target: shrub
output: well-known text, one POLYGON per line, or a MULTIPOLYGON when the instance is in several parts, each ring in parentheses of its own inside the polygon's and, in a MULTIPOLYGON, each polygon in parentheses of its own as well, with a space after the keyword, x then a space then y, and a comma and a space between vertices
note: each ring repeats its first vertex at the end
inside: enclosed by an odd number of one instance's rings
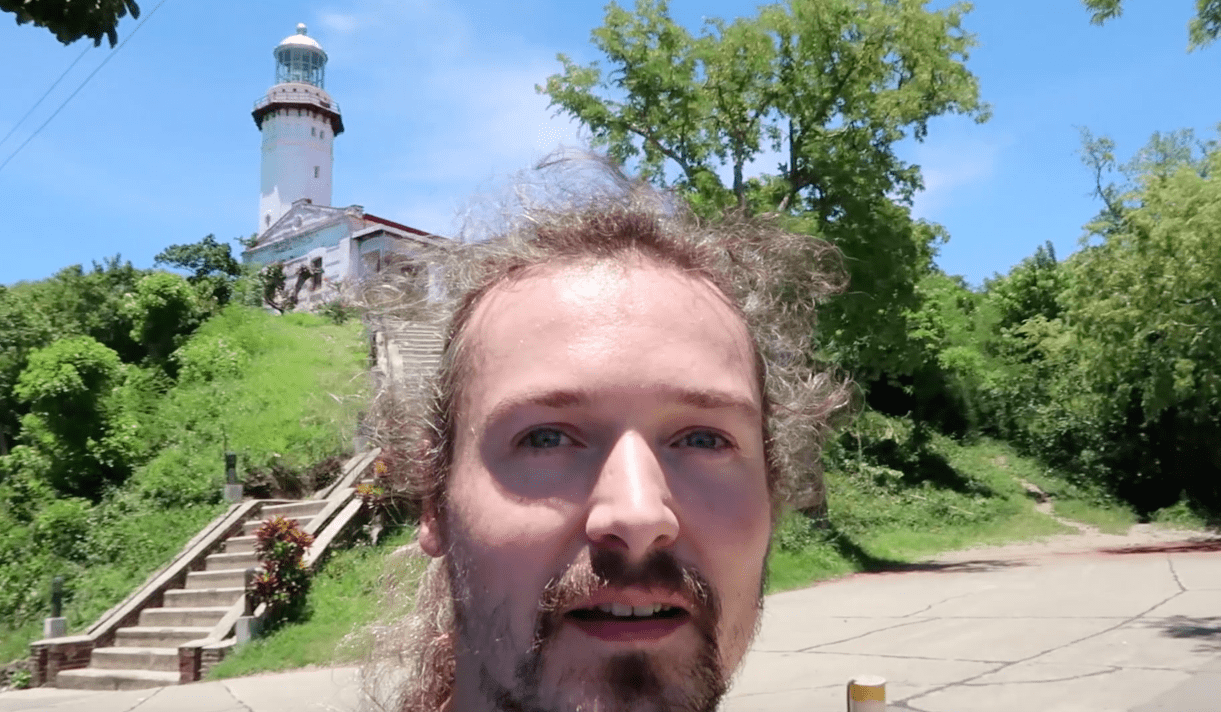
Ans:
POLYGON ((179 383, 204 383, 222 379, 239 377, 249 361, 249 354, 224 334, 204 334, 175 351, 172 357, 179 365, 179 383))
POLYGON ((10 675, 8 683, 12 689, 28 689, 32 680, 32 675, 30 671, 26 669, 20 669, 15 671, 10 675))
POLYGON ((92 508, 87 500, 75 498, 54 500, 41 510, 35 517, 33 524, 34 545, 42 549, 48 550, 56 556, 72 561, 82 561, 87 554, 85 545, 90 528, 92 508))
POLYGON ((313 543, 313 536, 300 529, 297 520, 276 516, 262 525, 256 532, 255 553, 262 565, 262 570, 256 575, 250 592, 256 605, 264 603, 268 606, 269 621, 273 624, 280 621, 294 619, 302 613, 310 582, 309 572, 304 565, 303 558, 306 551, 313 543))
POLYGON ((340 299, 336 299, 327 302, 319 309, 319 313, 333 323, 339 326, 358 314, 358 309, 351 305, 340 299))

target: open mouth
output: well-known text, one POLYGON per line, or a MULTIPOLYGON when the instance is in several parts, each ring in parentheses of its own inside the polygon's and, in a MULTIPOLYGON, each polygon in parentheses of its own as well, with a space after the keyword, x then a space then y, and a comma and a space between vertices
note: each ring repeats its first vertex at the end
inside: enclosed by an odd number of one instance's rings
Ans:
POLYGON ((570 610, 564 618, 587 635, 606 641, 621 642, 646 642, 659 640, 669 635, 688 622, 691 617, 687 611, 679 607, 658 604, 649 606, 631 606, 615 603, 570 610))

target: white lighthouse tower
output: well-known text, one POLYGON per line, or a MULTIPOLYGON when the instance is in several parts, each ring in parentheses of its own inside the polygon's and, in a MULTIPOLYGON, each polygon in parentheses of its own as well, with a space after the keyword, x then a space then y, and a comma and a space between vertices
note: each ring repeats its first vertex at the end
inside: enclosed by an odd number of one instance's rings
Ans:
POLYGON ((284 39, 274 50, 276 65, 276 84, 255 105, 252 115, 262 134, 261 191, 257 232, 261 235, 289 210, 295 201, 306 199, 315 205, 330 206, 332 194, 333 141, 344 129, 339 107, 324 89, 324 78, 327 55, 318 42, 307 36, 305 24, 298 24, 296 33, 284 39))

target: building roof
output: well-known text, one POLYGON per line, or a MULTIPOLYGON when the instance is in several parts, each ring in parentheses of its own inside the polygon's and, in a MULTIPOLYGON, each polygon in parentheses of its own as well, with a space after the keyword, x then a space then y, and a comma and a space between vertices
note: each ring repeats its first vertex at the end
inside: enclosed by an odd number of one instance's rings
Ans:
POLYGON ((308 199, 302 199, 294 202, 290 209, 258 237, 255 244, 243 251, 244 255, 260 252, 274 244, 320 230, 345 220, 353 221, 351 236, 359 239, 376 234, 389 234, 396 237, 408 238, 420 243, 438 246, 444 246, 452 243, 449 239, 364 212, 363 207, 358 205, 343 208, 311 204, 308 199))

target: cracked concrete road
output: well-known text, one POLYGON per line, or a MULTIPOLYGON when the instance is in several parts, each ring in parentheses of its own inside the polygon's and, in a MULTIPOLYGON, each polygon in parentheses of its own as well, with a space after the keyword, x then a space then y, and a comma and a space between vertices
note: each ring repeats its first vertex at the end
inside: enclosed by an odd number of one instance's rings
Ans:
POLYGON ((888 709, 918 712, 1143 712, 1220 712, 1221 704, 1221 541, 1214 538, 1178 543, 1146 539, 1134 546, 1128 538, 1116 537, 1100 549, 1081 551, 1082 538, 1073 540, 1077 550, 1047 544, 962 552, 899 572, 859 575, 768 598, 762 629, 724 706, 725 712, 842 712, 845 708, 845 683, 855 675, 872 674, 887 678, 888 709))
MULTIPOLYGON (((1139 529, 1127 536, 1074 535, 1037 543, 958 552, 899 571, 854 576, 768 597, 761 632, 722 708, 726 712, 844 712, 845 682, 858 674, 885 676, 891 712, 1221 712, 1221 538, 1182 540, 1186 533, 1139 529)), ((0 712, 351 712, 360 698, 358 675, 353 668, 302 671, 151 690, 110 692, 45 689, 0 693, 0 712)))

